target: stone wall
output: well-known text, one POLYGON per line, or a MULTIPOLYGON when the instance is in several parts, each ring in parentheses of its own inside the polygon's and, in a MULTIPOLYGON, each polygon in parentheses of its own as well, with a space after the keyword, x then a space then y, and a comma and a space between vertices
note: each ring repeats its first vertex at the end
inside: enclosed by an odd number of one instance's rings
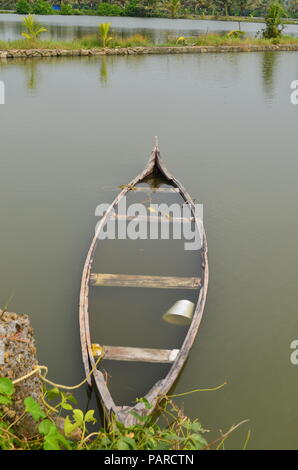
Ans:
MULTIPOLYGON (((38 364, 36 354, 35 342, 33 335, 33 330, 30 325, 29 319, 27 315, 20 315, 15 313, 3 312, 0 309, 0 377, 7 377, 13 380, 22 377, 32 371, 34 367, 38 364)), ((42 388, 42 383, 39 375, 35 374, 30 377, 22 381, 15 385, 15 392, 13 396, 13 403, 9 407, 2 405, 0 409, 8 420, 12 422, 16 421, 22 414, 24 410, 24 404, 23 402, 26 397, 32 396, 36 401, 41 402, 42 388)), ((30 416, 20 419, 15 427, 15 429, 20 437, 30 437, 36 434, 36 427, 35 423, 30 416)))
POLYGON ((0 59, 42 57, 63 57, 86 56, 113 55, 133 55, 156 54, 172 54, 203 53, 248 52, 277 51, 298 51, 298 42, 297 44, 261 45, 249 45, 245 44, 241 45, 215 46, 177 46, 163 47, 159 46, 151 47, 140 47, 120 48, 82 49, 78 50, 58 49, 20 49, 0 50, 0 59))

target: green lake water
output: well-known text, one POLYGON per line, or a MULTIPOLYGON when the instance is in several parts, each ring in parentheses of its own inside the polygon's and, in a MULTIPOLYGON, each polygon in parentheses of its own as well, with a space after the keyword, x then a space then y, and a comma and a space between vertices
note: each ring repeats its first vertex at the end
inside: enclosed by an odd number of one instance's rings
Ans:
MULTIPOLYGON (((54 381, 71 385, 80 382, 84 374, 81 360, 78 320, 78 300, 82 267, 97 220, 94 213, 99 202, 111 202, 119 185, 129 182, 145 165, 153 143, 153 137, 158 134, 163 160, 195 199, 204 204, 204 220, 209 245, 210 287, 202 325, 186 366, 175 388, 175 393, 216 386, 226 381, 227 385, 220 391, 195 393, 178 401, 192 418, 198 417, 206 428, 212 430, 211 436, 246 418, 251 420, 232 436, 227 447, 240 448, 251 428, 250 448, 297 448, 298 400, 298 368, 290 363, 290 342, 298 337, 297 311, 298 299, 297 210, 298 188, 297 130, 298 108, 290 103, 290 83, 298 77, 297 52, 284 53, 216 54, 178 56, 120 57, 34 60, 0 62, 0 79, 5 83, 6 104, 0 106, 0 195, 1 241, 0 302, 3 306, 13 291, 11 310, 29 314, 35 331, 40 363, 49 366, 49 377, 54 381)), ((160 293, 146 294, 146 301, 139 292, 121 294, 106 287, 99 301, 106 315, 110 307, 116 317, 106 325, 105 337, 119 339, 123 330, 126 342, 139 343, 141 327, 146 325, 146 315, 153 311, 157 322, 168 303, 176 300, 171 292, 165 302, 160 293), (136 327, 124 330, 123 317, 133 321, 132 313, 127 307, 131 301, 135 305, 136 327), (145 316, 143 326, 137 314, 145 316)), ((173 247, 163 245, 159 253, 169 253, 168 265, 164 256, 156 256, 152 265, 157 274, 186 275, 196 269, 195 260, 189 253, 184 257, 173 247)), ((115 250, 107 247, 105 265, 137 272, 142 264, 143 248, 137 241, 135 250, 115 250)), ((142 385, 129 368, 119 379, 115 368, 113 380, 124 385, 118 401, 125 401, 146 388, 148 379, 145 371, 142 385)), ((162 337, 152 324, 148 331, 148 343, 162 347, 162 337)), ((91 314, 95 339, 101 335, 95 328, 101 322, 99 309, 91 314)), ((78 394, 81 407, 87 406, 87 393, 83 388, 78 394)), ((149 366, 151 375, 160 373, 149 366)))

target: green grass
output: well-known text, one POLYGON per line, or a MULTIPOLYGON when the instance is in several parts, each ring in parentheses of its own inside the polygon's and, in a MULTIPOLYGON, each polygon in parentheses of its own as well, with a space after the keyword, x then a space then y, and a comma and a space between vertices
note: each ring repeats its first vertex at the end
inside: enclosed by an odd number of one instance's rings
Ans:
MULTIPOLYGON (((115 35, 109 44, 109 48, 144 47, 164 47, 175 46, 179 47, 184 46, 246 46, 261 45, 268 46, 277 43, 269 39, 253 38, 248 37, 240 38, 229 37, 228 35, 210 34, 194 37, 185 38, 177 43, 177 38, 170 39, 167 43, 161 44, 154 44, 150 43, 149 39, 141 35, 137 34, 127 38, 118 38, 115 35)), ((7 41, 0 41, 0 50, 43 49, 62 49, 73 50, 101 48, 99 35, 90 35, 81 39, 70 41, 59 41, 43 40, 39 39, 35 40, 27 40, 21 39, 9 42, 7 41)), ((298 38, 291 36, 282 36, 278 43, 287 45, 298 44, 298 38)))
POLYGON ((144 47, 152 45, 149 40, 148 38, 139 34, 136 34, 132 36, 127 38, 113 38, 110 44, 113 47, 144 47))
MULTIPOLYGON (((39 39, 35 40, 26 40, 22 39, 11 41, 0 41, 0 50, 25 49, 63 49, 74 50, 85 49, 102 48, 99 36, 95 35, 89 35, 77 40, 71 41, 59 41, 43 40, 39 39)), ((108 47, 116 48, 117 47, 125 48, 127 47, 150 46, 150 42, 148 38, 138 34, 132 36, 127 38, 119 38, 114 36, 108 47)))
MULTIPOLYGON (((244 37, 245 38, 230 37, 226 34, 227 35, 221 35, 209 33, 209 34, 204 35, 196 37, 185 38, 185 41, 181 41, 178 45, 208 46, 239 46, 262 45, 268 46, 276 43, 277 42, 269 39, 258 38, 244 37)), ((280 44, 298 44, 298 38, 291 36, 282 36, 279 41, 280 44)), ((173 41, 168 45, 172 45, 176 44, 177 40, 173 41)))

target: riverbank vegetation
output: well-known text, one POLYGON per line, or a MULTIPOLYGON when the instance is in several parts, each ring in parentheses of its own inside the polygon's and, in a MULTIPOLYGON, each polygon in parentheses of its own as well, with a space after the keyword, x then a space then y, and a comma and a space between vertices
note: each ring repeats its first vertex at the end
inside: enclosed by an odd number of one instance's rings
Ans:
MULTIPOLYGON (((108 1, 94 0, 90 1, 84 0, 67 0, 63 2, 59 0, 0 0, 0 8, 3 9, 13 10, 20 14, 27 14, 32 13, 44 15, 54 14, 69 15, 88 15, 111 16, 152 17, 177 18, 191 18, 224 20, 245 21, 258 21, 265 16, 268 8, 268 0, 112 0, 108 1)), ((286 3, 286 10, 283 15, 290 20, 298 18, 298 0, 288 0, 286 3)))
POLYGON ((243 32, 239 30, 231 31, 225 34, 218 34, 208 33, 194 37, 170 37, 166 43, 160 44, 152 44, 149 39, 145 36, 137 34, 124 38, 110 33, 110 23, 103 23, 99 25, 97 34, 93 34, 71 41, 60 41, 44 40, 40 38, 41 34, 48 31, 38 23, 33 15, 29 15, 23 19, 23 24, 24 30, 22 33, 23 39, 12 41, 0 41, 0 50, 4 51, 30 49, 35 49, 44 50, 48 49, 85 50, 105 48, 121 48, 140 47, 151 48, 161 47, 204 46, 270 46, 273 44, 289 45, 298 44, 298 37, 282 35, 283 23, 281 16, 282 9, 278 9, 276 2, 274 2, 268 12, 265 28, 254 38, 249 37, 243 32))
MULTIPOLYGON (((184 37, 174 38, 166 43, 155 45, 150 43, 149 39, 141 35, 137 34, 127 38, 121 38, 113 37, 108 44, 108 48, 112 49, 137 47, 154 48, 158 47, 163 48, 169 47, 198 46, 237 46, 241 47, 283 45, 298 45, 298 38, 290 36, 282 36, 275 40, 260 38, 253 39, 249 38, 242 38, 225 35, 208 34, 203 36, 186 38, 184 37)), ((21 39, 9 42, 5 41, 0 41, 0 51, 25 50, 29 50, 33 49, 42 50, 82 50, 99 49, 103 47, 100 38, 94 34, 78 40, 66 42, 67 41, 34 40, 32 39, 25 41, 21 39)))
POLYGON ((283 30, 285 26, 282 19, 285 14, 285 10, 283 6, 277 1, 273 1, 269 4, 265 19, 266 27, 262 30, 262 34, 264 38, 275 39, 280 38, 283 30))
MULTIPOLYGON (((13 401, 15 386, 9 378, 0 378, 0 450, 7 450, 194 450, 223 449, 230 434, 247 421, 241 422, 208 443, 206 438, 208 431, 204 429, 197 419, 191 421, 170 397, 165 397, 155 413, 146 417, 133 414, 139 423, 130 427, 124 426, 113 418, 105 425, 99 428, 95 428, 96 424, 95 411, 91 410, 84 412, 78 408, 75 397, 67 392, 62 391, 63 386, 55 387, 45 391, 40 404, 31 397, 24 398, 24 411, 22 415, 16 416, 13 409, 13 401), (20 436, 16 430, 18 424, 29 414, 36 426, 36 435, 32 437, 20 436)), ((243 448, 247 448, 250 432, 248 431, 243 444, 243 448)), ((148 409, 150 405, 145 399, 141 399, 148 409)), ((214 391, 223 387, 219 385, 214 391)))

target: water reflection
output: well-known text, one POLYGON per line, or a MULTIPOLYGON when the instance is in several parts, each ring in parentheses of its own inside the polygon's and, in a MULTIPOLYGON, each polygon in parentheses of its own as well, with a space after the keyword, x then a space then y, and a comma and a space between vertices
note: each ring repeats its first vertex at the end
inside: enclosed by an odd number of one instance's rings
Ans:
MULTIPOLYGON (((32 92, 36 92, 43 76, 43 74, 41 70, 44 65, 49 65, 54 66, 57 64, 61 65, 62 63, 74 61, 83 60, 85 68, 89 64, 93 66, 95 58, 91 57, 87 58, 51 57, 46 57, 40 58, 37 57, 33 58, 0 59, 0 70, 9 67, 7 66, 17 65, 23 72, 25 85, 28 90, 32 92)), ((99 80, 102 87, 108 87, 109 85, 111 73, 119 63, 118 58, 113 56, 102 56, 99 60, 99 80)), ((130 56, 128 59, 134 68, 141 68, 147 56, 130 56)))
POLYGON ((43 77, 42 69, 41 68, 45 65, 49 65, 62 64, 66 61, 71 59, 63 57, 56 57, 50 58, 42 57, 44 58, 31 58, 1 59, 0 62, 0 73, 2 69, 9 68, 13 66, 17 66, 17 68, 23 72, 24 82, 27 90, 31 92, 37 92, 41 81, 43 77))
MULTIPOLYGON (((71 41, 76 39, 80 39, 86 36, 96 33, 98 25, 76 25, 72 24, 68 25, 54 24, 48 24, 46 18, 41 22, 47 29, 47 33, 42 34, 44 39, 51 39, 56 41, 60 41, 64 40, 71 41)), ((166 42, 169 33, 161 31, 156 31, 145 28, 127 28, 111 27, 111 33, 120 37, 125 38, 135 34, 140 34, 148 37, 151 42, 166 42)), ((21 39, 21 34, 23 29, 21 23, 17 21, 2 22, 0 17, 0 39, 2 40, 11 41, 21 39)))
MULTIPOLYGON (((0 69, 6 67, 10 64, 19 65, 24 72, 25 83, 28 90, 33 91, 37 90, 39 83, 42 78, 41 67, 46 64, 61 64, 66 61, 77 60, 84 60, 84 65, 93 62, 93 58, 79 58, 73 59, 61 57, 51 57, 49 58, 42 58, 18 59, 8 60, 2 59, 0 62, 0 69)), ((264 89, 267 98, 272 99, 275 94, 275 89, 274 82, 277 66, 279 59, 279 53, 266 51, 260 54, 261 64, 260 71, 264 89)), ((103 87, 109 87, 110 75, 114 68, 120 64, 117 57, 111 56, 102 56, 99 60, 99 81, 103 87)), ((230 67, 229 71, 231 76, 237 76, 242 72, 239 63, 240 58, 239 54, 228 54, 230 67)), ((129 56, 130 65, 136 70, 142 67, 147 56, 129 56)), ((215 57, 218 64, 224 63, 226 59, 225 55, 215 57)), ((176 57, 176 60, 183 63, 187 59, 182 55, 176 57)), ((219 83, 222 77, 218 76, 213 79, 219 83)))
MULTIPOLYGON (((70 41, 82 38, 89 35, 96 34, 98 25, 91 25, 87 26, 83 25, 74 25, 48 24, 45 20, 41 20, 43 25, 47 28, 47 32, 43 34, 43 38, 58 41, 66 40, 70 41)), ((111 33, 118 36, 118 37, 125 38, 135 34, 140 34, 147 37, 152 43, 166 42, 170 36, 176 37, 182 34, 185 34, 185 31, 178 31, 171 34, 166 31, 161 31, 152 29, 142 28, 111 27, 111 33)), ((17 22, 10 22, 6 23, 2 22, 0 17, 0 39, 10 41, 21 39, 21 33, 23 29, 21 23, 17 22)), ((199 31, 195 30, 189 30, 186 35, 197 35, 199 31)))
MULTIPOLYGON (((3 69, 13 65, 19 67, 19 69, 23 71, 24 81, 27 90, 33 92, 37 90, 43 75, 40 69, 45 65, 49 65, 53 66, 57 64, 61 64, 66 61, 77 60, 81 59, 73 59, 61 57, 44 57, 42 58, 17 58, 12 60, 10 59, 0 59, 0 71, 3 69)), ((104 56, 100 58, 99 67, 99 77, 101 85, 104 87, 108 86, 109 82, 109 69, 113 68, 115 61, 115 57, 106 57, 104 56)), ((92 58, 85 58, 85 67, 89 62, 93 62, 92 58)))
POLYGON ((271 100, 275 96, 274 86, 275 76, 279 57, 279 53, 275 52, 265 51, 262 55, 262 74, 263 84, 264 90, 267 96, 271 100))
POLYGON ((25 65, 24 69, 26 78, 26 85, 28 90, 35 91, 37 87, 37 82, 41 75, 39 70, 38 67, 37 61, 36 61, 32 59, 27 61, 26 61, 24 65, 25 65))
POLYGON ((103 86, 107 86, 108 82, 108 71, 107 62, 107 58, 103 56, 101 59, 100 64, 100 81, 103 86))

